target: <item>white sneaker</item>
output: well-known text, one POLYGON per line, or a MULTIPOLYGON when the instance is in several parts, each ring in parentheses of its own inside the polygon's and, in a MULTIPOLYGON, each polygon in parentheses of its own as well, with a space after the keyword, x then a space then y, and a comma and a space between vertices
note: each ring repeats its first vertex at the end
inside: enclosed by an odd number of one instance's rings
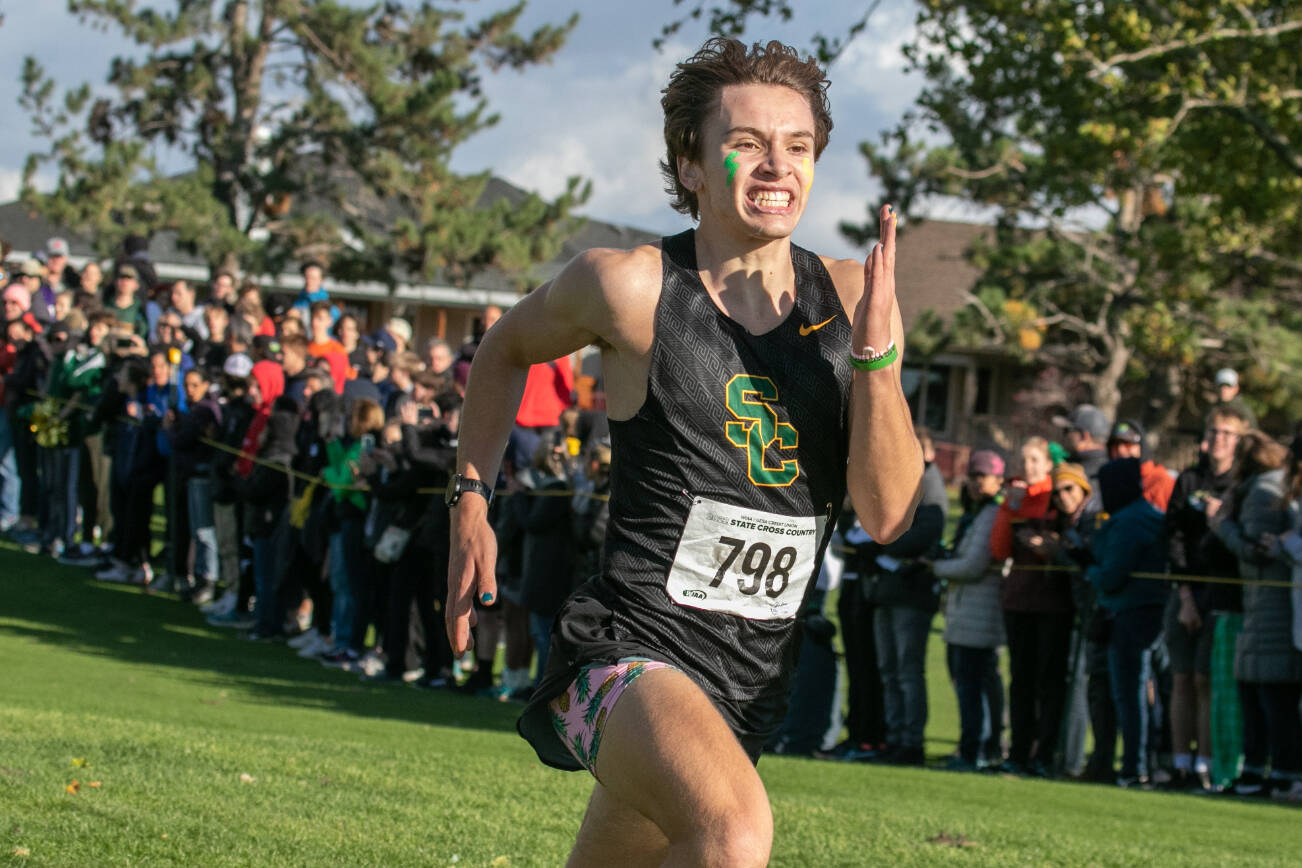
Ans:
POLYGON ((210 602, 199 607, 202 614, 209 615, 225 614, 233 610, 238 598, 237 592, 233 590, 227 590, 219 597, 210 602))
POLYGON ((369 677, 372 676, 386 668, 386 660, 379 654, 373 650, 368 652, 350 667, 345 667, 347 671, 354 671, 362 673, 369 677))
POLYGON ((297 653, 299 657, 307 659, 314 658, 333 649, 334 644, 331 636, 325 635, 318 635, 316 640, 300 649, 297 653))
POLYGON ((296 649, 301 649, 316 641, 319 635, 316 628, 310 628, 285 643, 291 648, 296 649))

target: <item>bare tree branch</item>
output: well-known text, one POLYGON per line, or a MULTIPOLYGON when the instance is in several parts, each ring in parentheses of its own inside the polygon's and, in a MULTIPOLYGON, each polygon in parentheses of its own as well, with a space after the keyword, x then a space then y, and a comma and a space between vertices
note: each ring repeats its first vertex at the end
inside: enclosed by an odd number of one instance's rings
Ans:
POLYGON ((1089 60, 1094 67, 1088 77, 1097 81, 1116 67, 1169 53, 1218 41, 1233 39, 1255 39, 1272 37, 1302 29, 1302 19, 1295 19, 1271 27, 1225 28, 1216 29, 1186 40, 1175 40, 1132 52, 1115 55, 1101 60, 1085 51, 1079 55, 1089 60))

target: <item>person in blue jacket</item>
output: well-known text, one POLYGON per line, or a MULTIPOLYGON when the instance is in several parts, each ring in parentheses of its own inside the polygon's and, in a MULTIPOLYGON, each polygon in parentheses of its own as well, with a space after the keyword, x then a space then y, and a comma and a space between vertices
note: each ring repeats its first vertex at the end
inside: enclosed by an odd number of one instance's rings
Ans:
POLYGON ((1169 589, 1163 580, 1135 577, 1135 573, 1159 573, 1165 570, 1164 515, 1144 499, 1139 459, 1128 458, 1111 461, 1099 469, 1099 482, 1104 510, 1110 517, 1095 534, 1094 545, 1095 563, 1087 569, 1086 577, 1099 594, 1099 604, 1113 613, 1114 623, 1108 649, 1112 694, 1123 739, 1123 760, 1118 785, 1131 787, 1143 782, 1147 775, 1148 706, 1144 692, 1150 675, 1151 650, 1161 631, 1163 610, 1169 589))

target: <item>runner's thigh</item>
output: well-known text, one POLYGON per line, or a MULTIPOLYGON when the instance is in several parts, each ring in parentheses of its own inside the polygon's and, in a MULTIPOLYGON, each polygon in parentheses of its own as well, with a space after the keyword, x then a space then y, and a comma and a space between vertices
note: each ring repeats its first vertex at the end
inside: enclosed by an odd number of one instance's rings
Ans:
POLYGON ((766 792, 753 764, 716 708, 694 682, 678 670, 662 669, 644 674, 629 686, 613 709, 605 727, 597 759, 596 776, 616 799, 654 822, 672 844, 699 837, 703 829, 767 839, 771 838, 771 816, 766 792))
POLYGON ((621 868, 652 868, 663 864, 670 844, 658 826, 644 815, 621 801, 599 782, 595 786, 578 835, 567 864, 567 868, 604 868, 611 865, 621 868))

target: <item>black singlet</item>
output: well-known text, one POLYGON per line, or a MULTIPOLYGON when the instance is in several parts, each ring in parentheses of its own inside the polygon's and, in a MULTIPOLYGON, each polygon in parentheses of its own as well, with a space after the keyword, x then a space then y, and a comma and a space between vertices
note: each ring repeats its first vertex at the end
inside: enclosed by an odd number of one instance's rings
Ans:
POLYGON ((577 589, 557 615, 549 667, 518 727, 548 765, 579 768, 553 733, 545 704, 569 685, 582 665, 634 656, 662 660, 683 670, 711 697, 740 736, 771 730, 781 722, 796 645, 796 613, 815 586, 820 562, 845 494, 850 390, 850 323, 828 272, 816 255, 792 245, 797 297, 790 315, 771 331, 755 336, 718 310, 699 277, 693 230, 662 240, 662 277, 645 403, 632 419, 612 422, 611 508, 601 574, 577 589), (714 559, 684 579, 675 563, 694 562, 685 552, 689 525, 714 559), (704 609, 720 591, 729 591, 748 615, 704 609), (796 561, 796 545, 785 547, 782 532, 803 540, 800 559, 810 572, 783 573, 783 567, 796 561), (691 520, 694 509, 723 520, 723 525, 691 520), (758 513, 775 518, 755 521, 758 513))

